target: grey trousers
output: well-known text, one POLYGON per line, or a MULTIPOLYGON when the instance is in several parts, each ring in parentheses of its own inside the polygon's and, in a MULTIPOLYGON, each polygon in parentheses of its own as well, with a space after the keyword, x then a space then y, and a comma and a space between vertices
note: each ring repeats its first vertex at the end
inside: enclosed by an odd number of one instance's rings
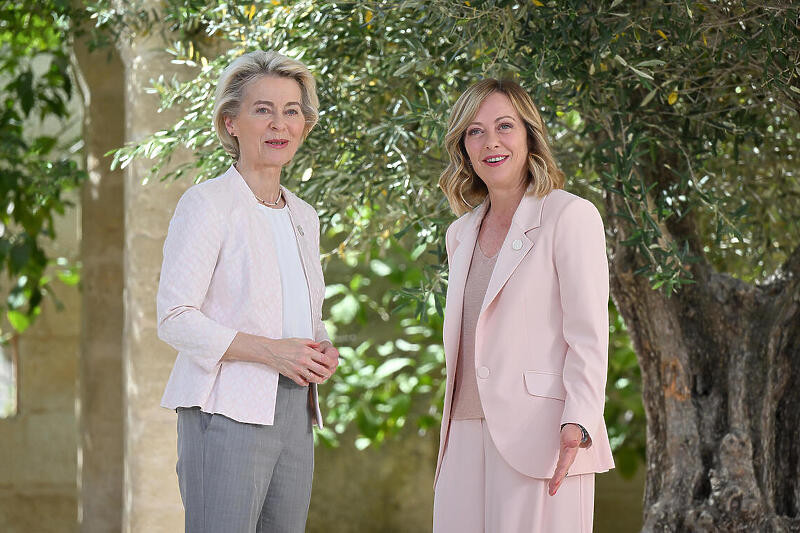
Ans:
POLYGON ((274 425, 270 426, 241 423, 221 415, 201 412, 198 407, 178 408, 178 454, 177 471, 181 495, 185 510, 185 533, 299 533, 305 530, 311 492, 313 471, 313 439, 307 387, 301 387, 282 375, 279 380, 274 425))

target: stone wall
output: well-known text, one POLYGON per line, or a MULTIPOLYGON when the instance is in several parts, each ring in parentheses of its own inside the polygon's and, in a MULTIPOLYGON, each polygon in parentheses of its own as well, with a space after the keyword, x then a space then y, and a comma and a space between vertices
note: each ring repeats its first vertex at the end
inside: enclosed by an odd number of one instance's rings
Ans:
POLYGON ((410 424, 399 436, 378 446, 359 451, 352 445, 354 434, 343 434, 341 446, 333 449, 319 444, 315 451, 315 475, 307 529, 308 533, 401 533, 430 531, 432 520, 433 489, 432 484, 438 449, 436 432, 429 432, 424 438, 418 435, 410 424))
MULTIPOLYGON (((46 298, 40 318, 18 339, 18 403, 16 416, 0 420, 0 530, 4 533, 60 533, 74 531, 77 520, 76 458, 77 440, 75 411, 81 300, 77 287, 70 287, 55 281, 53 285, 54 294, 63 306, 63 311, 58 311, 52 298, 46 298)), ((58 242, 49 248, 50 254, 76 259, 78 247, 79 210, 69 210, 57 223, 58 242)))

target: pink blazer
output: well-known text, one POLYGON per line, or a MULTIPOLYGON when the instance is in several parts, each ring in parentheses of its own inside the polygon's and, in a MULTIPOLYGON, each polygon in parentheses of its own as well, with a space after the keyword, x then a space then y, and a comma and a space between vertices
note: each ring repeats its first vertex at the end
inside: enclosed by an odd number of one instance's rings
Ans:
MULTIPOLYGON (((496 262, 476 326, 475 360, 479 394, 489 432, 502 457, 520 473, 545 480, 553 475, 558 457, 560 424, 579 423, 590 433, 592 446, 579 450, 570 475, 606 471, 614 466, 603 416, 607 367, 608 333, 608 268, 602 219, 592 203, 562 190, 554 190, 542 199, 526 193, 518 207, 496 262)), ((447 440, 457 355, 459 346, 464 287, 479 228, 487 202, 455 221, 447 230, 446 243, 450 270, 443 333, 447 372, 446 390, 436 475, 438 479, 447 440)))
MULTIPOLYGON (((242 176, 232 165, 224 175, 189 188, 180 199, 170 224, 163 251, 164 255, 157 297, 158 336, 177 350, 178 354, 160 405, 167 408, 198 406, 207 412, 220 413, 241 422, 269 425, 273 424, 279 372, 266 365, 247 362, 219 362, 238 331, 277 339, 282 337, 282 295, 279 269, 272 236, 258 207, 258 203, 242 176)), ((294 228, 309 288, 315 341, 329 340, 321 316, 325 288, 319 256, 319 222, 315 209, 282 187, 294 228)), ((311 388, 318 426, 322 425, 315 384, 311 388)))

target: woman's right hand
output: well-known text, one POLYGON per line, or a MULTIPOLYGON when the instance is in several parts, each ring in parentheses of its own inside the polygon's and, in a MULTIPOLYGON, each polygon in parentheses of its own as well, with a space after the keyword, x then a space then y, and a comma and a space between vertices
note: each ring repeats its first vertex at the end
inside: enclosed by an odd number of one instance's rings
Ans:
POLYGON ((330 377, 335 369, 335 362, 319 350, 320 343, 314 341, 310 339, 296 338, 274 339, 238 332, 221 360, 257 362, 270 366, 303 387, 311 383, 322 383, 330 377))

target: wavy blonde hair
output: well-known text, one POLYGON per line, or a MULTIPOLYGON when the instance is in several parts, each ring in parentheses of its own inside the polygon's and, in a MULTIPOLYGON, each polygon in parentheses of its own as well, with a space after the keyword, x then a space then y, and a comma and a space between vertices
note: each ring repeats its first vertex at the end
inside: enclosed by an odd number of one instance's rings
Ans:
POLYGON ((515 81, 489 78, 474 83, 459 97, 452 109, 445 138, 445 146, 449 155, 450 162, 439 177, 439 185, 447 198, 453 212, 459 216, 471 210, 482 202, 489 193, 486 185, 472 168, 464 143, 464 138, 468 125, 474 120, 480 106, 488 96, 496 92, 505 94, 518 114, 526 125, 529 149, 528 158, 528 175, 529 193, 544 197, 550 190, 564 188, 564 174, 558 167, 552 154, 548 139, 547 130, 539 112, 528 93, 515 81))
POLYGON ((318 120, 319 101, 316 92, 316 84, 312 74, 304 64, 274 51, 254 51, 240 56, 228 65, 221 74, 216 87, 213 121, 218 138, 226 151, 237 162, 240 155, 238 139, 230 134, 225 126, 225 117, 238 117, 246 88, 251 82, 266 76, 286 77, 295 80, 301 88, 301 109, 305 122, 302 139, 305 139, 318 120))

